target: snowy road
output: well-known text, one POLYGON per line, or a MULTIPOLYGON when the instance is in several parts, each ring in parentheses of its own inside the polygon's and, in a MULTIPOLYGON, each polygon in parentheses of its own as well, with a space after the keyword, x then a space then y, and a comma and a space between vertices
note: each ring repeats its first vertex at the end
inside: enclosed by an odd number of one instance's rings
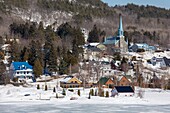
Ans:
POLYGON ((131 105, 124 104, 118 105, 120 104, 82 104, 76 103, 60 105, 57 103, 52 103, 49 101, 30 102, 26 102, 21 101, 17 102, 0 102, 0 105, 1 113, 113 113, 117 112, 122 113, 128 112, 126 113, 169 113, 170 111, 170 105, 135 105, 131 104, 131 105))

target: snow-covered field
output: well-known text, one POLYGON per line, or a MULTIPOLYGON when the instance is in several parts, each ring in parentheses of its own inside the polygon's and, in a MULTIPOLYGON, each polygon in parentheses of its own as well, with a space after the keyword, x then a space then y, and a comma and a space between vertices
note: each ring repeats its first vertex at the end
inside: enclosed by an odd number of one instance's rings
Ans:
MULTIPOLYGON (((103 113, 124 112, 140 113, 144 112, 161 113, 167 112, 168 113, 170 112, 170 91, 168 90, 154 89, 143 89, 144 91, 144 98, 139 98, 136 94, 132 97, 121 97, 123 96, 111 97, 108 98, 104 97, 92 96, 91 99, 88 99, 88 94, 90 89, 86 89, 80 88, 81 92, 81 96, 77 96, 77 89, 74 90, 74 92, 66 91, 66 95, 65 98, 58 98, 60 99, 55 98, 56 93, 53 93, 53 89, 52 84, 51 84, 51 88, 47 91, 42 90, 44 89, 37 90, 36 88, 36 84, 32 83, 31 86, 27 87, 19 86, 21 87, 16 87, 12 85, 2 86, 0 86, 0 106, 1 110, 0 113, 45 113, 43 112, 50 113, 56 113, 60 112, 65 113, 88 113, 86 112, 92 113, 90 112, 99 113, 103 113), (71 97, 77 97, 77 100, 70 100, 71 97), (26 94, 30 94, 29 96, 25 96, 26 94)), ((57 92, 61 93, 62 89, 59 88, 57 92)), ((42 86, 41 85, 45 83, 41 83, 40 87, 42 86)), ((107 90, 111 90, 109 89, 104 89, 107 90)), ((50 83, 46 83, 49 85, 50 83)))

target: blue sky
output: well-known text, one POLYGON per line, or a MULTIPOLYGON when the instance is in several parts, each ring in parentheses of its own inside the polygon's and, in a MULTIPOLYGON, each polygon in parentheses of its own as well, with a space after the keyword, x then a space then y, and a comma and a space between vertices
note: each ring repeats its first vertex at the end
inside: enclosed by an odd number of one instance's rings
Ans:
POLYGON ((128 3, 133 3, 139 5, 148 5, 146 4, 151 5, 164 8, 169 9, 170 9, 170 0, 102 0, 103 2, 108 3, 108 5, 112 6, 119 5, 126 5, 128 3))

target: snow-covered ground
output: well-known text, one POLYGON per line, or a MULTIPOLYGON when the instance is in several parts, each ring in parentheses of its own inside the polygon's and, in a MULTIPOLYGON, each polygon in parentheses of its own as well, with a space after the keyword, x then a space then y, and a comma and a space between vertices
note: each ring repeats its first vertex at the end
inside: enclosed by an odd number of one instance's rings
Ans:
MULTIPOLYGON (((89 89, 87 89, 83 90, 83 88, 79 88, 81 92, 81 96, 77 96, 77 89, 74 89, 74 92, 66 91, 66 96, 63 98, 58 98, 60 99, 55 98, 56 94, 57 93, 53 93, 53 86, 57 83, 56 79, 51 82, 47 82, 48 87, 49 85, 48 91, 44 91, 44 89, 40 89, 38 91, 35 85, 40 84, 40 88, 46 83, 42 82, 36 83, 31 83, 27 87, 19 86, 21 87, 16 87, 12 85, 0 86, 0 103, 1 113, 29 113, 45 113, 43 112, 54 113, 60 112, 65 113, 75 113, 75 112, 79 113, 92 112, 99 113, 127 112, 131 112, 136 113, 141 112, 151 112, 156 113, 154 112, 160 113, 165 112, 169 113, 170 111, 170 91, 168 90, 154 89, 143 89, 144 91, 144 98, 139 98, 136 94, 132 97, 125 97, 121 96, 113 97, 106 98, 106 97, 91 96, 91 99, 88 99, 89 89), (76 100, 70 100, 71 97, 75 97, 78 99, 76 100), (26 94, 31 94, 27 97, 26 94)), ((56 88, 57 92, 60 93, 62 92, 62 88, 56 88)), ((109 93, 111 89, 106 89, 104 90, 109 90, 109 93)))

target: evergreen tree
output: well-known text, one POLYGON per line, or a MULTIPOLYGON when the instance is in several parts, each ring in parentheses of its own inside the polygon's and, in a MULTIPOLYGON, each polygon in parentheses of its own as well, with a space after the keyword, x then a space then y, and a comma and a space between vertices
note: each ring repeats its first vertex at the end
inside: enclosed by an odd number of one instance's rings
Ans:
POLYGON ((27 61, 28 60, 29 52, 28 54, 28 49, 24 46, 23 50, 21 50, 20 59, 20 61, 27 61))
POLYGON ((109 97, 109 93, 110 92, 106 91, 106 97, 109 97))
POLYGON ((5 82, 5 74, 6 68, 4 63, 0 60, 0 84, 4 84, 5 82))
POLYGON ((78 94, 80 97, 80 90, 78 90, 78 94))
POLYGON ((99 38, 100 30, 99 31, 96 25, 94 25, 93 29, 89 32, 88 41, 88 42, 92 43, 90 42, 99 42, 99 38))
POLYGON ((67 37, 65 36, 71 35, 72 31, 72 29, 71 24, 70 26, 67 22, 63 24, 58 27, 57 32, 58 36, 59 36, 63 39, 67 37))
POLYGON ((60 60, 59 69, 59 74, 62 74, 60 75, 68 73, 68 63, 66 62, 62 59, 60 60))
POLYGON ((41 74, 42 76, 43 69, 40 62, 38 58, 35 60, 33 71, 34 69, 34 74, 36 78, 40 76, 41 74))
POLYGON ((94 90, 92 89, 91 88, 90 93, 93 97, 94 95, 94 90))
POLYGON ((29 33, 30 37, 32 37, 36 38, 36 34, 37 30, 36 23, 34 21, 31 26, 30 24, 29 33))
POLYGON ((55 86, 53 89, 53 92, 56 92, 55 86))
POLYGON ((10 60, 13 61, 19 61, 20 59, 20 49, 21 49, 19 44, 17 42, 15 38, 14 41, 11 42, 11 55, 10 60))
POLYGON ((54 72, 58 71, 58 67, 57 58, 57 52, 55 48, 54 48, 52 44, 50 51, 49 52, 49 60, 48 64, 49 64, 48 68, 50 72, 54 72))
POLYGON ((41 21, 39 24, 38 29, 36 33, 36 35, 39 39, 44 40, 45 38, 45 31, 43 26, 43 22, 41 21))
POLYGON ((63 89, 62 94, 65 95, 66 95, 66 92, 64 88, 63 89))
POLYGON ((48 89, 46 84, 45 87, 45 91, 49 90, 48 89))
POLYGON ((40 85, 38 83, 37 85, 37 89, 40 89, 40 85))
POLYGON ((37 57, 37 51, 36 46, 36 42, 32 40, 30 44, 30 47, 28 60, 29 64, 33 66, 35 61, 37 57))

